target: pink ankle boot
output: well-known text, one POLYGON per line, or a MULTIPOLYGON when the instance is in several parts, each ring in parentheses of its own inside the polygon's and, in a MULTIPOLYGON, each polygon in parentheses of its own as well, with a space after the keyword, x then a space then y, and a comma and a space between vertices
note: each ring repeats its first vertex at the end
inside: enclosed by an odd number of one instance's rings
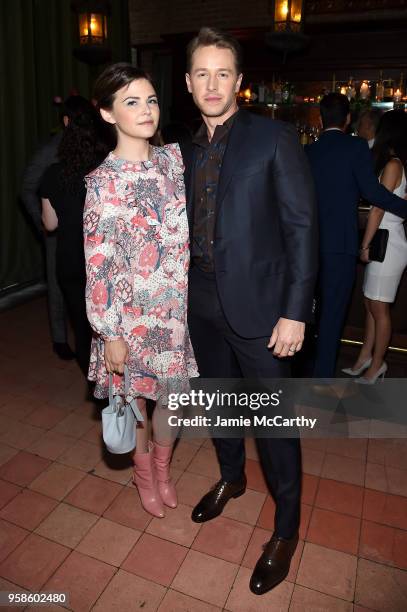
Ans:
POLYGON ((158 484, 158 489, 162 500, 165 505, 172 508, 177 508, 177 496, 175 486, 170 476, 169 469, 172 452, 172 446, 163 446, 156 443, 155 442, 153 454, 154 462, 158 484))
POLYGON ((153 464, 153 445, 149 441, 149 452, 140 454, 136 452, 133 456, 134 469, 133 484, 137 487, 140 497, 142 505, 146 511, 156 517, 161 518, 165 517, 165 512, 158 488, 157 481, 153 464))

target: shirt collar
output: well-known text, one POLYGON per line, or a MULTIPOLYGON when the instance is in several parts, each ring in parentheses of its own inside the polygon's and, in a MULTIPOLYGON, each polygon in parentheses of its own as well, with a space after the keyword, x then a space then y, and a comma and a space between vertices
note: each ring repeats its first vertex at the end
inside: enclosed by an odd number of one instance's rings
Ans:
POLYGON ((211 142, 209 142, 206 124, 203 122, 193 138, 193 143, 202 146, 207 147, 209 144, 217 142, 226 134, 229 132, 239 111, 239 108, 235 113, 228 118, 224 123, 216 126, 211 142))

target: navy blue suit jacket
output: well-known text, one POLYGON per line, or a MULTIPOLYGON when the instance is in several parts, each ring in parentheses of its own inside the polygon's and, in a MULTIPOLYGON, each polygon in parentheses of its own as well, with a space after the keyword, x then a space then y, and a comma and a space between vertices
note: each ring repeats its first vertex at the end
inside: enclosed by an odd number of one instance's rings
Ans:
POLYGON ((315 182, 318 210, 321 253, 341 253, 351 255, 357 255, 359 247, 358 240, 358 218, 357 207, 361 197, 378 207, 389 211, 404 218, 407 216, 407 201, 394 195, 381 185, 374 173, 371 154, 366 141, 358 137, 349 136, 338 130, 330 130, 323 133, 318 141, 305 147, 315 182))
MULTIPOLYGON (((314 188, 307 160, 299 143, 296 131, 288 124, 258 116, 241 110, 233 122, 223 160, 217 192, 214 259, 218 292, 226 318, 234 331, 245 338, 270 336, 274 325, 280 317, 301 321, 312 319, 312 307, 317 268, 317 225, 314 188)), ((194 168, 197 145, 183 151, 186 167, 187 206, 192 240, 194 209, 194 168)))

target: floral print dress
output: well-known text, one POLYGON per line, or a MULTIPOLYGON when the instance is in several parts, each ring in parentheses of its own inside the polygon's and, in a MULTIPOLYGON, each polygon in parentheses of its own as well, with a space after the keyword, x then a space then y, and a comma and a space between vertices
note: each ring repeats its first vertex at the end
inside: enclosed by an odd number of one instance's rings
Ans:
MULTIPOLYGON (((123 337, 129 347, 128 367, 130 378, 130 396, 159 400, 165 404, 168 393, 182 391, 188 388, 188 379, 198 375, 187 327, 187 285, 189 261, 189 235, 186 208, 182 158, 178 145, 173 144, 162 147, 152 147, 151 161, 127 162, 111 152, 100 166, 86 177, 87 191, 84 214, 84 238, 87 275, 86 301, 88 318, 95 333, 92 343, 89 379, 96 382, 94 395, 99 398, 107 397, 109 379, 104 360, 104 341, 123 337)), ((114 375, 113 380, 115 394, 124 394, 122 376, 114 375)))

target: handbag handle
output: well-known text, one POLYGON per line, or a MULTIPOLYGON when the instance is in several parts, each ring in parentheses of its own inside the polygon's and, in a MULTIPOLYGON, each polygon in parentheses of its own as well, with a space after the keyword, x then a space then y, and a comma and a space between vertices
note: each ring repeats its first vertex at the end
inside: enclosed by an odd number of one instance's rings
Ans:
MULTIPOLYGON (((129 389, 130 391, 130 385, 129 374, 127 365, 124 365, 124 386, 125 396, 124 400, 126 404, 130 406, 132 410, 137 421, 144 421, 144 417, 138 407, 136 402, 134 398, 128 399, 129 389)), ((109 372, 109 406, 120 401, 120 396, 113 396, 113 374, 109 372)))
MULTIPOLYGON (((125 396, 127 396, 129 391, 130 386, 129 381, 129 374, 127 365, 124 365, 124 374, 125 392, 125 396)), ((109 404, 113 403, 114 399, 113 392, 113 375, 110 371, 109 374, 109 404)))

